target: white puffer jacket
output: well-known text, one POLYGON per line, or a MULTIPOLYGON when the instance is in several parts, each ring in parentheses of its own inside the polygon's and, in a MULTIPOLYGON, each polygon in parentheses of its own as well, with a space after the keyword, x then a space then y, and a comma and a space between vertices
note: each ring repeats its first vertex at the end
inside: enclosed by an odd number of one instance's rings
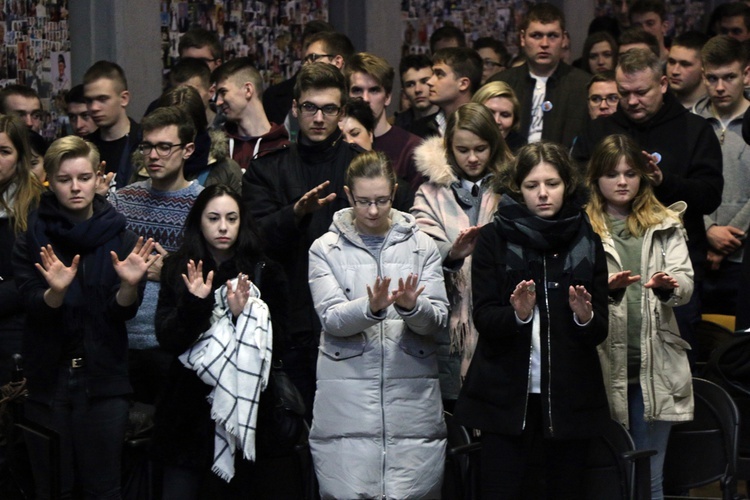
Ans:
POLYGON ((439 498, 444 466, 446 441, 437 366, 436 345, 432 336, 447 324, 448 308, 439 252, 429 236, 418 230, 412 216, 395 210, 391 211, 392 227, 385 239, 378 259, 369 251, 354 228, 352 208, 335 213, 330 231, 315 241, 310 250, 309 278, 313 300, 322 325, 321 341, 317 367, 317 384, 310 443, 322 498, 439 498), (366 285, 373 285, 377 276, 390 277, 395 284, 410 273, 419 275, 418 287, 425 286, 415 308, 407 313, 391 305, 377 317, 370 312, 366 285))
MULTIPOLYGON (((680 335, 672 308, 689 302, 693 289, 693 271, 687 247, 685 230, 680 221, 670 218, 646 231, 643 240, 640 270, 632 270, 634 275, 640 273, 644 282, 657 272, 663 271, 677 280, 679 285, 669 297, 659 298, 652 289, 642 288, 641 364, 639 378, 643 394, 646 420, 683 421, 692 419, 694 406, 691 374, 686 351, 690 346, 680 335)), ((629 423, 627 391, 628 380, 627 367, 627 302, 623 294, 617 301, 610 296, 609 315, 609 334, 605 342, 598 346, 599 354, 612 417, 627 427, 629 423)), ((602 238, 610 274, 624 270, 611 236, 605 234, 602 238)), ((669 207, 672 211, 682 214, 686 208, 685 202, 678 202, 669 207)))

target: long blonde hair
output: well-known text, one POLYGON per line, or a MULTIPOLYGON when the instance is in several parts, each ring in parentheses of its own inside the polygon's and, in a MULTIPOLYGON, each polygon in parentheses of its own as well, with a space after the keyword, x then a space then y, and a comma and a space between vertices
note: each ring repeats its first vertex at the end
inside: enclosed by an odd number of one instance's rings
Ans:
POLYGON ((16 115, 0 115, 0 133, 5 133, 17 152, 16 172, 12 179, 0 187, 0 206, 12 217, 14 233, 19 234, 27 229, 27 221, 29 212, 37 206, 43 189, 41 183, 32 172, 30 162, 31 157, 28 136, 29 131, 25 124, 16 115), (6 203, 6 193, 15 184, 15 192, 10 200, 10 204, 6 203))
POLYGON ((591 192, 590 201, 585 208, 595 232, 601 236, 609 235, 610 230, 608 219, 605 215, 607 203, 599 187, 599 179, 615 168, 622 158, 638 174, 640 181, 638 192, 631 203, 631 210, 626 220, 627 229, 634 236, 639 237, 643 235, 647 229, 660 223, 665 219, 669 217, 679 220, 679 214, 667 208, 656 198, 647 175, 647 163, 640 149, 634 141, 625 135, 615 134, 607 137, 598 144, 593 152, 587 168, 586 183, 591 192))

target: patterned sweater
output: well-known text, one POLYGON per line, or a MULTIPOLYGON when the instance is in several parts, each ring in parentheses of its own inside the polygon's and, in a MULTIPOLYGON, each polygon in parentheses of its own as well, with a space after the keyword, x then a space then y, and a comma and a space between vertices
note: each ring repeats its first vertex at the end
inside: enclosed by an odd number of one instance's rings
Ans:
MULTIPOLYGON (((204 188, 195 180, 186 188, 171 192, 157 191, 152 188, 150 179, 123 187, 111 195, 109 200, 116 210, 126 216, 128 229, 145 238, 152 238, 168 252, 175 252, 182 243, 185 220, 197 196, 204 188)), ((160 282, 148 281, 146 287, 142 304, 136 316, 127 323, 130 348, 144 349, 158 346, 154 329, 154 321, 160 286, 160 282)))

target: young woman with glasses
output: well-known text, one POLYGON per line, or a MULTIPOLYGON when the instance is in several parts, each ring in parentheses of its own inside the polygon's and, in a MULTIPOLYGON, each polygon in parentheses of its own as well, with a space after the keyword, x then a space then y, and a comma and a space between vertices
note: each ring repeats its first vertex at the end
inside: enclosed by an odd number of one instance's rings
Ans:
POLYGON ((397 182, 387 158, 380 152, 366 152, 355 158, 347 169, 345 191, 352 207, 336 212, 329 232, 315 241, 310 249, 309 281, 314 303, 322 325, 317 370, 317 385, 310 442, 321 498, 439 498, 446 446, 434 335, 447 325, 448 307, 440 254, 431 238, 417 229, 414 217, 391 208, 397 182))

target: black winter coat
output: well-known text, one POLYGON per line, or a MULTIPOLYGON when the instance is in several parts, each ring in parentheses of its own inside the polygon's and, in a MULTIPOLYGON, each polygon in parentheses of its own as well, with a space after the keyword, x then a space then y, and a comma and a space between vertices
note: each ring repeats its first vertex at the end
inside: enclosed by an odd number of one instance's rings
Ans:
POLYGON ((541 395, 545 433, 547 437, 572 439, 589 437, 597 434, 600 424, 610 417, 596 346, 606 339, 608 324, 608 302, 606 257, 600 239, 586 222, 590 236, 595 242, 595 269, 591 281, 579 280, 566 274, 563 269, 568 249, 563 247, 537 255, 524 269, 506 271, 507 238, 496 220, 482 228, 472 259, 472 289, 474 304, 474 321, 479 334, 478 344, 455 408, 455 416, 463 425, 489 432, 513 435, 520 434, 525 424, 528 392, 530 385, 530 367, 532 322, 519 326, 509 298, 516 285, 523 280, 533 279, 536 283, 537 303, 540 311, 541 369, 541 395), (568 302, 569 284, 584 285, 591 295, 594 315, 586 326, 576 325, 568 302))

